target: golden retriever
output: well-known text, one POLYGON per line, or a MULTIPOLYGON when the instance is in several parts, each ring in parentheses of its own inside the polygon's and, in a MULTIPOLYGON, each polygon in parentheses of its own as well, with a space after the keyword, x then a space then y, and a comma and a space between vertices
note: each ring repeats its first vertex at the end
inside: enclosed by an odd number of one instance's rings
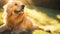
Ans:
POLYGON ((0 25, 0 32, 2 32, 8 29, 11 30, 12 30, 12 34, 15 34, 13 33, 18 34, 24 31, 28 31, 26 30, 29 29, 33 31, 34 30, 42 30, 49 31, 49 30, 43 27, 41 27, 34 23, 33 22, 31 19, 31 18, 28 17, 24 11, 25 4, 24 6, 23 3, 19 1, 9 1, 4 7, 4 11, 3 15, 4 23, 1 27, 0 25))

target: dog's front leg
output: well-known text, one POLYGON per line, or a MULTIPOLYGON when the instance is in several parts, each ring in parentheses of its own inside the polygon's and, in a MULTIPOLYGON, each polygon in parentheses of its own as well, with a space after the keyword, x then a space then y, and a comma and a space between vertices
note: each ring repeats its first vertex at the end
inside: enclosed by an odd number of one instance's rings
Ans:
POLYGON ((50 29, 45 27, 46 26, 40 26, 35 24, 32 29, 33 30, 41 30, 51 33, 51 30, 50 29))
POLYGON ((6 30, 7 30, 5 23, 4 25, 1 25, 0 28, 0 33, 6 30))

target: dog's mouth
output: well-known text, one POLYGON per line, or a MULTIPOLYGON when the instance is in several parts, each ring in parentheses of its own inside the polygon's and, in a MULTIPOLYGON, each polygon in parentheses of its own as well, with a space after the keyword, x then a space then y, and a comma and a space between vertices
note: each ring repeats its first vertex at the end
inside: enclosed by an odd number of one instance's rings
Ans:
POLYGON ((17 13, 22 12, 23 11, 25 6, 23 5, 21 5, 21 7, 17 9, 16 8, 14 12, 17 13))

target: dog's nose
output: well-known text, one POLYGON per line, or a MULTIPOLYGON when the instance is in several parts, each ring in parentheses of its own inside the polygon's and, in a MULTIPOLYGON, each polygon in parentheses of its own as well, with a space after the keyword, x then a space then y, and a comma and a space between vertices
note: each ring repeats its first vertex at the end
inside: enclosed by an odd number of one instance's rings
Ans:
POLYGON ((21 5, 22 9, 24 9, 25 5, 21 5))

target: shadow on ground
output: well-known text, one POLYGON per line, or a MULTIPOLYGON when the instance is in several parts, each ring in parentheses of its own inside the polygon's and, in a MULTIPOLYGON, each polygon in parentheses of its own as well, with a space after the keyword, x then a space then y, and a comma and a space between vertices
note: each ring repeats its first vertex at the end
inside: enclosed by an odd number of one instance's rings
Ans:
POLYGON ((60 23, 60 19, 58 19, 56 15, 60 15, 60 10, 56 10, 47 8, 46 8, 39 7, 38 11, 39 10, 46 14, 50 17, 59 21, 60 23))
MULTIPOLYGON (((1 33, 0 34, 11 34, 12 31, 8 30, 5 31, 1 33)), ((23 32, 19 34, 32 34, 32 31, 26 31, 28 32, 23 32)))

